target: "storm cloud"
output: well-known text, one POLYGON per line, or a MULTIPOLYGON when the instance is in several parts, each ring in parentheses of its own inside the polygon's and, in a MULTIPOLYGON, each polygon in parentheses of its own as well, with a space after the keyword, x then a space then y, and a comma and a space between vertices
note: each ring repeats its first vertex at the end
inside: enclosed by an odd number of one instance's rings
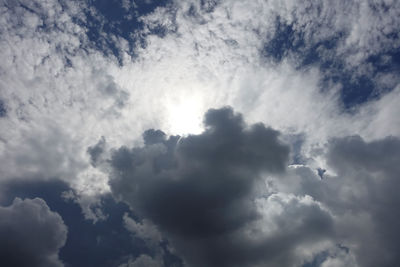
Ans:
POLYGON ((144 133, 145 147, 130 149, 123 147, 114 152, 111 161, 115 174, 110 183, 114 194, 121 197, 141 213, 170 232, 191 237, 205 237, 234 230, 258 215, 252 207, 250 196, 254 186, 262 171, 283 171, 288 157, 288 148, 282 144, 278 142, 278 132, 260 125, 255 125, 248 129, 244 128, 244 123, 240 115, 234 114, 232 110, 228 108, 217 110, 209 110, 205 117, 206 131, 199 135, 190 135, 186 137, 173 136, 168 138, 160 131, 149 130, 144 133))
MULTIPOLYGON (((400 216, 397 208, 400 203, 400 198, 397 190, 400 185, 399 177, 400 173, 398 162, 400 162, 400 138, 390 136, 385 138, 368 142, 359 136, 348 136, 332 139, 328 144, 326 153, 327 169, 322 178, 308 166, 292 166, 284 176, 269 179, 272 190, 300 195, 308 195, 325 206, 334 217, 334 234, 331 239, 345 247, 353 254, 359 266, 396 266, 400 260, 398 254, 399 247, 398 240, 400 233, 397 226, 400 216)), ((337 260, 326 260, 333 263, 337 260)))
POLYGON ((354 248, 358 256, 358 260, 362 266, 395 266, 400 262, 399 245, 400 231, 398 227, 400 216, 398 209, 400 202, 400 196, 398 192, 400 185, 400 139, 396 137, 389 137, 371 142, 367 142, 357 135, 333 140, 327 155, 328 163, 337 174, 328 181, 325 192, 329 191, 329 199, 324 200, 334 211, 347 217, 348 221, 344 220, 340 226, 343 236, 354 248), (336 194, 336 198, 332 197, 336 194))
POLYGON ((296 247, 314 242, 317 243, 330 234, 332 223, 329 213, 319 204, 315 202, 309 197, 300 197, 278 194, 263 195, 263 175, 284 173, 288 162, 289 148, 279 140, 279 132, 260 124, 246 125, 241 115, 234 113, 232 109, 228 108, 212 109, 207 112, 204 119, 205 131, 201 134, 182 137, 176 136, 167 137, 162 131, 149 130, 144 133, 144 146, 131 148, 121 147, 113 152, 110 162, 112 173, 110 183, 113 194, 119 199, 126 202, 142 218, 151 220, 172 243, 187 263, 193 266, 260 266, 279 264, 281 266, 289 266, 306 255, 296 255, 296 247))
POLYGON ((58 253, 60 248, 64 246, 67 236, 67 228, 59 214, 51 211, 44 200, 39 198, 23 200, 17 197, 9 207, 0 207, 0 257, 2 266, 21 266, 44 267, 61 267, 65 265, 59 260, 58 253))

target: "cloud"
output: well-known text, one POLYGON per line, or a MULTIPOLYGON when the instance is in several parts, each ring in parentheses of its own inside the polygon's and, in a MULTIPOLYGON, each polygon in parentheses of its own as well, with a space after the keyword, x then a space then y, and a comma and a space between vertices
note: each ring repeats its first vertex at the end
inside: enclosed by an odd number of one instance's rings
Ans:
MULTIPOLYGON (((307 166, 291 166, 283 177, 267 177, 271 192, 292 193, 298 195, 308 195, 320 203, 332 214, 335 234, 331 237, 334 242, 342 245, 348 249, 359 266, 395 266, 400 260, 397 254, 399 231, 397 225, 399 218, 397 207, 400 199, 395 189, 399 187, 398 177, 400 170, 397 163, 400 159, 400 141, 398 137, 391 136, 381 139, 367 142, 358 135, 332 139, 329 143, 326 156, 327 161, 326 170, 321 180, 316 171, 307 166)), ((343 261, 338 259, 327 259, 326 265, 331 264, 343 261)))
POLYGON ((152 258, 146 255, 140 255, 140 256, 133 260, 129 260, 127 263, 119 265, 119 267, 162 267, 163 265, 159 261, 152 258))
POLYGON ((319 49, 324 49, 324 42, 333 40, 338 37, 339 41, 336 46, 331 47, 327 46, 335 54, 340 57, 347 56, 346 63, 346 67, 354 66, 358 64, 364 64, 366 59, 370 56, 387 52, 398 46, 399 42, 398 36, 391 34, 396 31, 399 23, 395 18, 400 9, 398 3, 394 1, 377 1, 373 2, 363 1, 337 1, 333 2, 315 1, 298 2, 289 0, 287 1, 272 1, 269 8, 277 15, 281 22, 290 26, 294 32, 293 45, 296 45, 296 41, 304 42, 302 45, 306 47, 311 47, 319 43, 319 49))
POLYGON ((90 155, 91 165, 95 167, 100 159, 100 157, 103 153, 105 149, 106 142, 104 137, 101 137, 101 138, 97 144, 93 146, 91 146, 87 149, 87 153, 90 155))
POLYGON ((141 222, 137 222, 131 218, 126 214, 125 213, 123 219, 126 229, 127 229, 138 237, 145 241, 152 248, 156 247, 161 243, 162 239, 161 235, 156 227, 150 221, 144 220, 140 223, 141 222))
POLYGON ((400 81, 392 75, 399 72, 398 51, 400 40, 396 32, 400 22, 395 19, 400 11, 400 5, 395 1, 337 1, 333 2, 315 1, 298 2, 290 1, 270 1, 270 10, 266 12, 276 17, 275 28, 267 33, 263 53, 267 60, 280 61, 287 60, 301 68, 318 67, 321 72, 321 80, 322 88, 330 87, 332 83, 341 86, 340 95, 345 107, 350 108, 372 99, 377 96, 394 89, 400 81), (392 76, 389 83, 382 77, 392 76))
POLYGON ((396 208, 400 200, 395 188, 400 186, 398 178, 400 171, 398 163, 400 159, 400 140, 396 137, 388 137, 384 139, 371 142, 367 142, 357 136, 338 139, 332 142, 327 156, 328 162, 338 176, 330 178, 333 185, 329 185, 341 200, 332 198, 324 202, 340 213, 345 213, 348 218, 349 225, 343 224, 344 239, 349 237, 349 242, 354 248, 358 260, 362 266, 393 266, 400 262, 398 254, 398 238, 400 234, 397 225, 400 216, 396 208))
POLYGON ((48 267, 65 266, 59 259, 58 254, 60 248, 64 246, 67 236, 67 229, 61 217, 56 213, 51 211, 44 200, 37 198, 24 200, 16 198, 10 206, 6 207, 0 207, 0 238, 2 241, 0 247, 0 256, 2 265, 7 266, 34 266, 48 267))
MULTIPOLYGON (((184 137, 172 136, 168 137, 161 131, 149 130, 144 133, 144 146, 130 148, 124 147, 114 150, 110 159, 111 171, 110 186, 115 197, 127 203, 141 217, 154 223, 171 244, 190 266, 288 266, 309 260, 316 253, 330 245, 329 237, 332 233, 332 219, 330 214, 320 203, 316 202, 309 196, 299 197, 289 194, 270 194, 262 187, 264 174, 281 174, 285 172, 289 154, 289 148, 279 141, 279 132, 260 124, 246 126, 241 115, 234 113, 231 108, 209 109, 204 118, 205 129, 204 133, 184 137)), ((145 224, 141 225, 126 219, 132 229, 144 236, 145 224)))
POLYGON ((344 266, 351 267, 356 267, 360 265, 358 265, 354 256, 348 249, 341 247, 337 247, 329 251, 329 255, 323 260, 319 266, 322 267, 340 267, 344 266))
MULTIPOLYGON (((395 112, 398 93, 392 93, 388 99, 394 102, 389 106, 383 98, 350 114, 343 113, 337 93, 340 84, 319 85, 322 75, 317 67, 299 70, 291 60, 284 60, 278 64, 271 64, 260 58, 260 52, 275 32, 277 15, 289 23, 293 23, 294 30, 307 33, 311 43, 330 38, 330 32, 340 32, 343 27, 355 27, 357 23, 344 23, 358 16, 343 16, 347 9, 358 15, 358 4, 300 4, 289 1, 265 3, 261 2, 241 3, 233 1, 212 1, 172 2, 140 17, 143 28, 135 28, 128 34, 141 36, 147 42, 145 47, 129 42, 121 36, 117 38, 105 28, 98 27, 101 35, 110 42, 114 42, 122 61, 93 47, 90 37, 90 14, 102 13, 86 3, 69 2, 65 3, 48 0, 35 5, 28 1, 6 1, 1 5, 4 15, 1 21, 2 32, 0 46, 2 53, 1 98, 6 107, 6 117, 1 118, 0 158, 8 166, 15 166, 22 156, 29 159, 28 168, 1 168, 2 177, 61 177, 81 193, 90 195, 107 192, 107 181, 92 169, 86 150, 101 136, 107 137, 107 142, 114 147, 134 141, 140 144, 140 133, 149 128, 161 128, 168 134, 201 133, 201 115, 210 108, 230 105, 245 115, 251 123, 260 121, 286 134, 305 134, 303 148, 304 158, 316 158, 310 150, 325 143, 330 137, 359 134, 365 138, 381 138, 388 132, 395 135, 399 133, 395 117, 387 115, 395 112), (151 28, 165 27, 165 35, 153 34, 151 28), (130 45, 135 49, 135 57, 129 54, 130 45), (44 144, 48 139, 54 140, 52 147, 44 144), (59 147, 64 153, 57 153, 53 147, 59 147), (49 164, 54 159, 64 164, 49 164), (39 157, 30 158, 34 153, 40 153, 39 157), (319 8, 324 16, 318 17, 319 8)), ((397 77, 389 74, 378 79, 387 80, 394 86, 398 83, 385 77, 397 77)))
POLYGON ((243 121, 240 115, 234 114, 232 110, 228 108, 217 110, 210 110, 205 117, 205 123, 207 130, 202 134, 179 138, 174 136, 160 140, 163 136, 152 131, 145 132, 144 138, 147 143, 144 148, 136 148, 130 149, 122 147, 114 152, 111 159, 111 166, 115 170, 115 174, 110 183, 113 192, 117 197, 121 197, 145 216, 164 227, 169 231, 190 236, 205 236, 238 227, 256 214, 249 207, 247 196, 251 191, 252 187, 260 172, 265 171, 280 172, 284 170, 288 155, 288 148, 278 142, 278 132, 267 128, 260 124, 245 130, 243 121))
MULTIPOLYGON (((82 213, 84 210, 74 201, 67 201, 70 199, 65 199, 66 192, 72 193, 69 185, 65 182, 54 179, 46 181, 36 180, 34 179, 27 181, 15 179, 6 183, 2 183, 0 187, 0 203, 5 206, 12 202, 15 197, 22 199, 27 199, 40 198, 44 200, 54 213, 58 213, 63 218, 64 224, 68 226, 68 237, 64 246, 60 249, 59 256, 60 260, 67 266, 81 267, 94 266, 104 267, 117 266, 123 262, 127 262, 127 254, 135 258, 144 253, 149 253, 149 249, 141 238, 134 235, 124 227, 123 216, 126 214, 130 219, 133 215, 129 211, 129 207, 123 203, 116 203, 110 194, 101 197, 96 206, 92 208, 94 212, 98 210, 104 214, 106 218, 102 220, 87 220, 82 213)), ((86 199, 81 202, 85 203, 86 199)), ((1 265, 3 263, 0 258, 1 265)))
MULTIPOLYGON (((389 233, 397 233, 391 226, 391 207, 397 200, 390 190, 397 185, 391 177, 398 171, 383 152, 373 156, 387 136, 400 136, 399 107, 398 19, 399 5, 396 1, 242 1, 170 1, 148 5, 142 1, 114 1, 110 9, 98 1, 88 2, 44 0, 36 1, 1 1, 0 36, 0 168, 1 184, 11 180, 30 181, 63 180, 73 191, 73 199, 80 203, 87 217, 96 221, 101 207, 101 198, 111 190, 131 205, 141 218, 130 216, 139 232, 152 223, 164 237, 172 242, 188 261, 199 263, 208 244, 217 246, 214 239, 185 248, 183 233, 193 240, 197 233, 189 222, 191 218, 209 218, 201 200, 217 202, 215 220, 200 220, 199 230, 212 237, 220 231, 225 233, 221 239, 233 245, 225 251, 236 251, 235 243, 256 244, 245 229, 261 230, 264 221, 273 229, 281 224, 288 227, 288 235, 278 242, 286 253, 254 257, 253 265, 263 262, 285 265, 294 262, 307 262, 327 251, 326 265, 363 258, 368 261, 378 250, 390 261, 395 261, 393 254, 395 243, 389 233), (267 126, 246 124, 234 113, 219 120, 217 114, 210 115, 213 119, 202 125, 202 116, 207 110, 227 105, 244 115, 249 124, 260 122, 267 126), (302 210, 320 224, 313 234, 301 224, 288 226, 281 221, 302 210), (289 143, 275 148, 282 154, 265 154, 263 148, 276 143, 279 138, 289 143), (315 247, 307 237, 296 235, 297 228, 315 237, 315 247), (362 99, 355 105, 347 105, 342 92, 350 98, 362 99), (350 252, 333 252, 341 242, 350 252), (316 168, 328 170, 320 178, 316 173, 316 168), (343 141, 355 150, 344 152, 343 141), (283 150, 293 146, 291 159, 283 150), (359 134, 361 141, 344 139, 359 134), (114 170, 110 190, 108 172, 114 170), (172 208, 167 203, 182 203, 186 204, 172 208), (110 147, 120 148, 110 157, 110 147), (272 44, 282 50, 265 49, 272 44), (186 210, 189 217, 177 216, 186 210), (272 183, 264 189, 264 179, 272 183), (189 208, 198 205, 198 213, 189 208), (353 155, 351 160, 338 160, 353 155), (268 205, 282 212, 269 210, 268 205), (166 213, 174 215, 167 221, 166 213), (286 167, 293 163, 302 165, 286 167)), ((257 242, 272 250, 271 240, 281 235, 276 232, 263 232, 257 242)), ((237 257, 225 261, 247 263, 249 252, 237 251, 237 257)), ((307 220, 297 213, 296 218, 307 220)), ((129 253, 133 259, 139 254, 129 253)))
POLYGON ((7 113, 7 110, 5 105, 3 101, 0 99, 0 118, 3 117, 5 117, 7 113))

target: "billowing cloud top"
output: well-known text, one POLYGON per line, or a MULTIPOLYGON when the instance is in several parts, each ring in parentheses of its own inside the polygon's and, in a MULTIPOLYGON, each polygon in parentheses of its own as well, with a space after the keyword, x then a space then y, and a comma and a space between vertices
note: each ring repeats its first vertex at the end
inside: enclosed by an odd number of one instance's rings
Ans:
POLYGON ((160 131, 149 130, 144 133, 145 147, 129 149, 123 146, 112 154, 111 164, 114 175, 110 182, 113 193, 127 202, 142 215, 148 218, 170 233, 189 238, 205 238, 216 235, 221 235, 228 231, 233 231, 258 216, 251 204, 251 197, 254 185, 260 179, 263 172, 283 172, 288 158, 288 148, 278 142, 277 137, 278 133, 259 124, 246 129, 240 115, 234 114, 232 110, 228 108, 217 110, 209 110, 205 117, 206 131, 199 135, 191 135, 181 138, 174 136, 166 138, 164 133, 160 131))
POLYGON ((60 267, 65 265, 59 260, 58 253, 59 249, 64 246, 67 235, 67 228, 59 214, 51 211, 44 200, 38 198, 34 199, 27 199, 23 200, 16 198, 10 207, 0 207, 0 237, 1 241, 0 248, 0 257, 2 265, 9 266, 60 267))
POLYGON ((321 206, 310 198, 299 198, 290 195, 272 194, 263 197, 263 176, 269 174, 283 174, 288 161, 289 148, 278 140, 278 132, 259 124, 246 126, 240 114, 235 114, 231 108, 209 109, 204 118, 205 130, 202 134, 184 137, 172 136, 168 138, 162 131, 149 130, 144 133, 144 147, 130 148, 122 147, 112 152, 110 163, 112 169, 111 190, 116 197, 126 202, 143 218, 150 219, 173 244, 190 266, 249 266, 271 264, 289 266, 304 256, 301 252, 298 256, 294 251, 297 247, 313 241, 320 242, 332 229, 332 220, 328 212, 321 206), (286 216, 285 220, 301 220, 298 224, 278 227, 277 223, 286 216), (280 209, 294 209, 295 215, 285 211, 274 211, 273 207, 280 209), (285 229, 285 233, 280 232, 285 229))

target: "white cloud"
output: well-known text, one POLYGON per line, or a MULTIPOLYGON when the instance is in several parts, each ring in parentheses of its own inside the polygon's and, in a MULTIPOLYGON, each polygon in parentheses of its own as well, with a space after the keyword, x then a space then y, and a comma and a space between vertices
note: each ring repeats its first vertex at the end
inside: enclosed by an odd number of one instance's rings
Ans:
MULTIPOLYGON (((169 33, 164 39, 149 34, 146 49, 138 50, 139 58, 132 62, 126 54, 123 67, 118 67, 115 61, 87 47, 88 53, 81 50, 81 46, 85 47, 87 42, 84 28, 72 22, 71 16, 81 16, 77 7, 72 5, 68 10, 72 15, 62 12, 55 2, 49 1, 42 8, 49 25, 58 24, 64 31, 53 29, 49 32, 43 32, 34 27, 21 26, 11 29, 13 12, 8 11, 9 19, 3 18, 7 33, 3 35, 2 56, 5 60, 2 65, 6 71, 2 76, 3 97, 10 109, 9 116, 16 123, 7 127, 14 133, 3 133, 3 139, 9 140, 19 135, 20 120, 35 121, 35 125, 43 123, 43 115, 69 132, 89 145, 88 139, 104 135, 112 142, 126 142, 133 138, 137 138, 142 130, 151 127, 161 128, 173 134, 199 130, 201 114, 209 108, 228 104, 249 116, 253 121, 263 121, 281 130, 295 132, 306 132, 315 143, 333 136, 362 132, 369 121, 378 112, 369 112, 368 117, 356 117, 360 122, 354 124, 355 118, 342 113, 336 95, 321 93, 318 85, 319 73, 315 69, 308 72, 299 71, 290 66, 290 61, 277 66, 260 61, 259 52, 264 42, 263 36, 271 35, 274 30, 274 14, 278 14, 291 22, 293 9, 300 29, 307 26, 306 30, 312 38, 317 38, 315 31, 321 32, 323 38, 327 38, 324 28, 317 28, 318 21, 329 22, 334 29, 357 24, 340 22, 344 17, 348 20, 355 16, 344 16, 340 8, 346 5, 348 11, 357 10, 357 4, 321 4, 324 16, 316 19, 316 13, 305 13, 305 6, 288 1, 277 3, 224 1, 211 13, 203 13, 198 8, 198 13, 204 23, 200 23, 185 13, 189 7, 188 3, 177 4, 175 18, 162 8, 142 19, 147 25, 160 24, 173 30, 177 24, 177 33, 169 33), (108 83, 114 84, 118 91, 114 96, 100 94, 108 83), (65 55, 71 60, 72 68, 65 65, 65 55), (125 107, 117 108, 118 101, 125 103, 125 107), (24 32, 23 37, 16 34, 17 29, 24 32), (63 51, 73 51, 72 56, 63 51), (64 50, 56 50, 59 44, 64 50)), ((39 16, 17 7, 22 17, 32 20, 39 16)), ((384 128, 394 129, 393 125, 384 128)))

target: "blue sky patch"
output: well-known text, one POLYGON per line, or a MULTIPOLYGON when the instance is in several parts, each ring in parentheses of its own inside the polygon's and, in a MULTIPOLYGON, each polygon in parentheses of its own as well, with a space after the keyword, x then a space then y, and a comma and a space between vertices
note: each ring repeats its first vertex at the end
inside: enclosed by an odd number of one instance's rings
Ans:
MULTIPOLYGON (((372 72, 368 74, 359 74, 357 68, 350 69, 345 65, 344 58, 341 58, 336 55, 336 49, 340 42, 344 41, 347 35, 345 32, 338 32, 331 38, 313 43, 311 39, 306 40, 304 32, 294 30, 293 24, 286 24, 277 17, 274 37, 266 43, 262 52, 263 56, 272 61, 278 63, 287 58, 292 59, 300 70, 312 66, 317 66, 323 74, 321 81, 321 90, 324 90, 328 84, 339 84, 341 87, 341 98, 344 108, 348 110, 353 108, 370 100, 375 99, 381 95, 390 91, 395 87, 391 86, 383 87, 374 82, 375 76, 382 73, 393 72, 400 75, 400 49, 394 49, 385 53, 370 56, 364 64, 372 64, 373 68, 372 72)), ((398 38, 393 35, 393 39, 398 38)))

